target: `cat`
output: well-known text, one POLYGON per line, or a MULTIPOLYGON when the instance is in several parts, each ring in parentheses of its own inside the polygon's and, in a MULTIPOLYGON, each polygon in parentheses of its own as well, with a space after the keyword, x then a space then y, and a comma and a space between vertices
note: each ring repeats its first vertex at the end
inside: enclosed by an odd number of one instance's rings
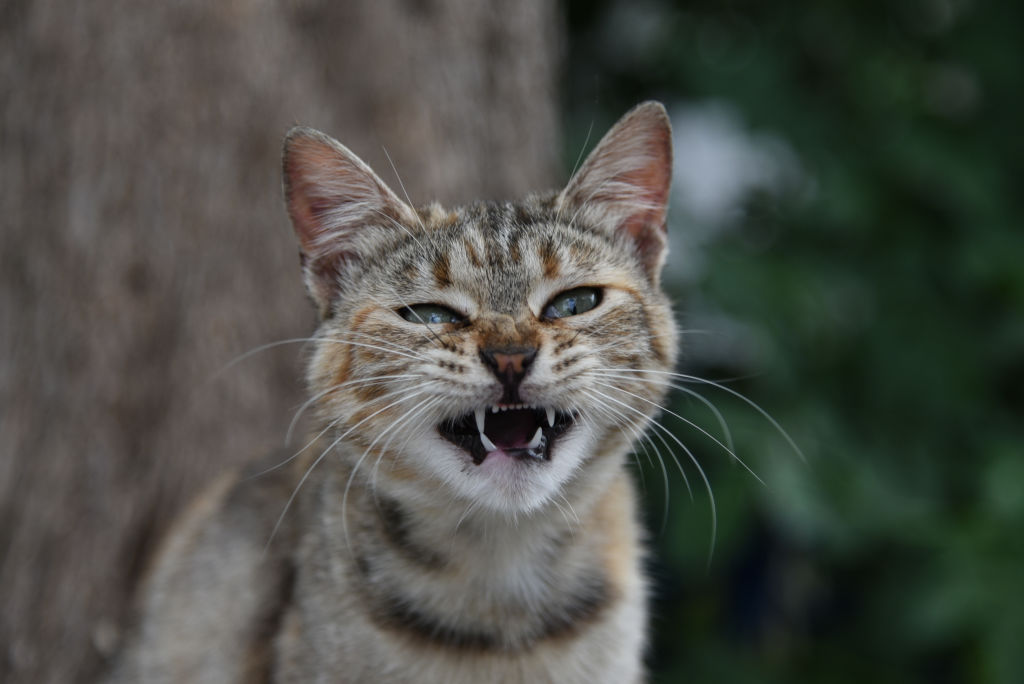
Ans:
POLYGON ((435 204, 413 209, 347 148, 320 132, 296 127, 285 138, 283 163, 285 201, 299 245, 306 287, 320 317, 306 376, 318 427, 305 448, 263 473, 224 476, 178 521, 160 550, 142 590, 138 625, 112 672, 113 682, 606 682, 618 684, 643 681, 647 626, 642 534, 626 458, 662 405, 677 355, 677 332, 660 277, 667 249, 666 216, 672 164, 671 127, 663 105, 648 101, 630 111, 605 135, 564 189, 511 203, 482 202, 449 211, 435 204))

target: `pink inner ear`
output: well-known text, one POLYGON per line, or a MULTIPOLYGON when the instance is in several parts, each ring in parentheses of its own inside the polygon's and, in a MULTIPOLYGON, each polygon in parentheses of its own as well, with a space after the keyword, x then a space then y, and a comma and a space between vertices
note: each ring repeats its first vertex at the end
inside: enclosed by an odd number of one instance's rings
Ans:
POLYGON ((656 279, 667 244, 667 231, 666 212, 671 179, 671 152, 668 129, 662 129, 648 132, 650 137, 645 141, 649 155, 644 164, 619 175, 618 180, 634 188, 633 200, 625 202, 628 213, 616 228, 629 236, 649 273, 656 279))
POLYGON ((638 106, 624 116, 604 137, 582 166, 580 172, 570 183, 563 196, 570 206, 590 205, 595 208, 594 216, 606 218, 604 225, 629 238, 651 277, 657 278, 667 243, 666 215, 672 167, 671 129, 667 115, 660 104, 649 102, 638 106))
POLYGON ((306 221, 309 225, 308 230, 311 239, 316 239, 328 232, 327 218, 331 211, 337 209, 345 201, 338 199, 304 195, 300 198, 302 205, 301 210, 306 221))
POLYGON ((288 208, 296 235, 299 241, 301 250, 307 260, 308 265, 316 269, 320 268, 320 263, 326 255, 325 238, 329 232, 325 218, 335 204, 328 199, 309 195, 311 188, 300 185, 289 188, 288 208))
POLYGON ((667 232, 666 213, 670 181, 670 173, 669 162, 659 155, 660 159, 645 166, 621 175, 622 181, 636 188, 637 210, 629 215, 618 228, 627 232, 636 240, 643 240, 643 234, 650 228, 659 229, 662 233, 667 232))
POLYGON ((311 246, 316 237, 323 232, 318 219, 323 215, 327 208, 326 202, 313 202, 300 190, 292 190, 292 195, 289 199, 289 209, 295 230, 303 252, 308 253, 311 246))
POLYGON ((343 173, 339 167, 337 154, 318 141, 300 138, 291 143, 285 162, 285 175, 287 191, 286 201, 296 234, 303 252, 310 256, 315 256, 316 246, 328 230, 322 218, 338 203, 338 199, 326 197, 316 182, 316 177, 331 169, 339 176, 343 173))

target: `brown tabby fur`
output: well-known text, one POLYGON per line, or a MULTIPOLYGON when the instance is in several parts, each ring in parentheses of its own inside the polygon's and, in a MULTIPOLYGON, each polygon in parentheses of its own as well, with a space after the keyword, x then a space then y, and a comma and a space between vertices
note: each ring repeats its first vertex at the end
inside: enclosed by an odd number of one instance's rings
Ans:
POLYGON ((666 245, 665 214, 671 165, 670 131, 663 107, 648 102, 631 111, 609 132, 563 191, 511 203, 483 203, 450 211, 434 205, 415 210, 402 201, 351 152, 319 132, 295 128, 285 141, 285 197, 301 248, 308 290, 321 315, 307 377, 319 427, 309 445, 279 468, 223 479, 182 518, 155 563, 142 598, 139 630, 114 672, 114 681, 267 682, 641 682, 646 629, 645 589, 633 488, 624 467, 627 454, 655 414, 667 388, 650 374, 672 370, 677 340, 669 306, 658 285, 666 245), (526 438, 505 436, 494 450, 471 452, 443 436, 445 429, 487 407, 487 433, 501 433, 489 407, 513 403, 539 408, 506 414, 517 425, 540 426, 548 409, 554 416, 541 447, 527 448, 526 438), (562 294, 583 286, 600 292, 595 308, 556 318, 547 307, 562 294), (441 306, 454 320, 426 324, 400 315, 423 304, 441 306))

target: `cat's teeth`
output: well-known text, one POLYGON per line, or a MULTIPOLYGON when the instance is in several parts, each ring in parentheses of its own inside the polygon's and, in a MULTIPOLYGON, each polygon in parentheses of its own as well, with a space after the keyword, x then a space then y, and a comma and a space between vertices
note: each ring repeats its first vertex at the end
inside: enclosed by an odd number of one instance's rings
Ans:
POLYGON ((533 437, 530 442, 527 446, 528 449, 533 449, 539 446, 543 437, 542 432, 542 428, 538 427, 533 437))
POLYGON ((546 414, 547 420, 549 427, 554 427, 555 411, 554 409, 550 407, 546 409, 546 414))
MULTIPOLYGON (((485 449, 488 452, 497 450, 497 446, 487 437, 484 431, 485 429, 485 417, 486 409, 482 407, 475 410, 475 419, 481 442, 485 449)), ((492 407, 492 412, 496 412, 498 407, 492 407)))

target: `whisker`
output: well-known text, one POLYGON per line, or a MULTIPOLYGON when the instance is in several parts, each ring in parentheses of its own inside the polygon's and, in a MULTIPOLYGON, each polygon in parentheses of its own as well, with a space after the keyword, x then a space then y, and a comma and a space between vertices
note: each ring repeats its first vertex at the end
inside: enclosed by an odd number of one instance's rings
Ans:
MULTIPOLYGON (((329 445, 321 453, 306 470, 293 490, 275 524, 265 546, 263 551, 265 555, 283 520, 299 491, 312 472, 316 468, 326 455, 330 451, 336 446, 348 435, 362 424, 384 411, 406 400, 421 394, 427 390, 417 388, 410 390, 408 395, 378 410, 359 421, 338 437, 329 445)), ((288 461, 296 456, 291 456, 288 461)))
POLYGON ((237 364, 254 355, 264 351, 284 345, 308 342, 316 342, 318 338, 312 337, 303 337, 301 338, 294 338, 276 341, 264 344, 249 350, 235 357, 209 376, 206 382, 213 382, 237 364))
MULTIPOLYGON (((399 452, 399 457, 407 448, 412 439, 416 436, 414 432, 410 432, 406 439, 402 444, 396 451, 399 452)), ((424 410, 424 413, 432 408, 437 404, 433 404, 431 406, 424 410)), ((438 403, 443 402, 444 398, 442 397, 438 397, 438 403)), ((421 420, 423 418, 421 415, 421 420)))
POLYGON ((731 432, 722 414, 712 402, 699 393, 691 389, 683 387, 673 388, 683 392, 692 398, 696 399, 702 403, 712 412, 718 423, 725 439, 726 444, 730 450, 735 450, 735 448, 731 432))
MULTIPOLYGON (((272 466, 245 478, 247 480, 254 479, 278 469, 286 465, 303 453, 307 449, 314 444, 327 432, 345 419, 345 415, 341 415, 328 423, 325 427, 304 445, 301 449, 282 461, 272 466)), ((400 394, 404 392, 413 391, 408 388, 400 388, 387 393, 377 398, 378 401, 386 399, 400 394)), ((361 421, 354 426, 355 427, 365 421, 361 421)), ((371 414, 371 418, 377 414, 371 414)))
MULTIPOLYGON (((409 207, 416 211, 408 193, 393 161, 386 147, 382 145, 382 149, 392 170, 393 171, 409 207)), ((421 218, 418 213, 415 213, 419 222, 420 228, 426 231, 426 228, 421 218)), ((417 239, 417 243, 422 249, 422 246, 417 239)))
POLYGON ((559 496, 555 499, 551 499, 551 504, 561 513, 571 536, 575 538, 575 529, 581 522, 579 518, 568 499, 563 493, 559 492, 559 496), (558 498, 565 503, 565 508, 558 502, 558 498), (572 514, 572 520, 570 520, 569 513, 572 514), (567 506, 569 514, 565 511, 567 506), (573 522, 575 520, 575 527, 573 522))
POLYGON ((323 341, 331 342, 372 349, 400 356, 419 361, 426 361, 427 357, 417 354, 412 354, 385 348, 380 346, 349 340, 332 337, 324 337, 323 341))
POLYGON ((470 500, 462 514, 457 521, 452 531, 449 549, 449 554, 454 553, 454 547, 457 537, 458 531, 461 525, 475 510, 481 506, 480 501, 475 499, 470 500))
POLYGON ((588 130, 581 148, 570 174, 570 185, 577 171, 585 153, 594 128, 594 122, 592 118, 588 130))
MULTIPOLYGON (((679 446, 687 455, 697 470, 704 484, 709 497, 712 520, 712 527, 711 540, 707 564, 709 568, 714 552, 717 535, 717 509, 711 485, 703 469, 690 449, 684 444, 669 430, 656 421, 651 419, 641 411, 597 390, 592 390, 597 394, 638 414, 652 425, 661 430, 679 446)), ((676 462, 682 472, 681 464, 676 462)))
POLYGON ((415 374, 402 374, 378 376, 356 379, 333 385, 315 394, 302 404, 293 416, 286 432, 285 441, 286 446, 290 443, 293 431, 305 410, 328 394, 332 393, 349 386, 365 386, 382 383, 387 380, 421 378, 421 374, 415 374))
MULTIPOLYGON (((260 345, 241 354, 230 360, 209 376, 206 382, 213 382, 239 363, 261 352, 285 345, 303 343, 314 343, 322 341, 350 344, 357 346, 368 346, 379 351, 391 351, 397 354, 421 360, 426 360, 425 356, 419 355, 413 356, 415 350, 409 349, 403 349, 398 345, 382 338, 374 338, 379 340, 401 348, 397 350, 392 350, 334 337, 301 337, 275 341, 260 345)), ((349 334, 358 334, 368 337, 375 337, 356 331, 350 331, 349 334)))
MULTIPOLYGON (((771 424, 800 458, 803 462, 807 461, 806 457, 786 430, 766 411, 758 404, 741 393, 720 383, 695 376, 668 371, 662 371, 651 369, 614 368, 601 370, 612 370, 621 372, 654 374, 678 378, 686 382, 704 384, 714 387, 731 395, 749 405, 771 424)), ((671 387, 682 390, 684 387, 676 383, 668 382, 671 387)))
MULTIPOLYGON (((657 437, 669 454, 683 479, 690 500, 694 502, 694 494, 689 479, 670 446, 660 432, 655 431, 651 433, 639 431, 620 410, 607 406, 602 402, 594 400, 607 415, 611 416, 620 418, 622 426, 632 431, 638 443, 649 442, 654 449, 658 457, 656 462, 660 469, 662 475, 664 503, 662 514, 661 528, 662 532, 667 525, 671 499, 669 478, 664 458, 650 434, 657 437)), ((595 395, 588 392, 593 400, 595 395)))
POLYGON ((599 385, 618 391, 640 400, 680 420, 701 433, 707 437, 724 450, 737 462, 741 464, 750 474, 762 484, 766 486, 765 482, 740 458, 730 449, 718 439, 692 421, 673 411, 663 407, 651 400, 612 384, 599 381, 594 381, 599 385))
MULTIPOLYGON (((663 506, 661 526, 663 532, 667 525, 671 499, 670 494, 670 483, 664 457, 654 442, 650 432, 642 431, 630 422, 622 412, 612 407, 606 406, 603 402, 596 400, 592 393, 587 393, 595 403, 595 408, 601 411, 615 423, 617 417, 622 427, 629 430, 634 437, 634 442, 643 446, 646 453, 648 443, 654 449, 657 459, 651 459, 648 453, 648 458, 652 463, 656 462, 661 471, 663 487, 663 506)), ((682 477, 690 499, 694 501, 694 495, 689 479, 670 446, 659 432, 652 432, 661 442, 675 463, 682 477)), ((643 470, 641 466, 638 471, 643 482, 643 470)))
MULTIPOLYGON (((669 480, 667 471, 661 451, 652 439, 651 434, 657 435, 667 449, 672 451, 659 432, 655 431, 653 433, 645 432, 638 442, 648 456, 648 461, 657 462, 661 470, 664 484, 662 515, 658 534, 663 534, 667 528, 671 502, 669 480), (647 445, 654 449, 656 458, 651 458, 647 445)), ((688 479, 683 472, 683 477, 691 502, 694 500, 693 492, 688 479)))
MULTIPOLYGON (((567 187, 571 185, 577 171, 585 153, 594 128, 594 121, 591 120, 586 136, 569 177, 570 177, 567 187)), ((557 221, 561 221, 561 213, 563 206, 559 204, 555 219, 557 221)))
POLYGON ((418 353, 416 349, 403 345, 397 343, 392 340, 382 337, 366 333, 362 331, 351 330, 346 333, 351 334, 358 335, 365 338, 376 341, 382 344, 386 344, 398 351, 400 351, 415 355, 425 359, 426 357, 418 353))
POLYGON ((258 478, 277 470, 287 465, 297 458, 314 444, 325 434, 344 420, 344 416, 340 416, 331 421, 302 447, 297 451, 288 457, 272 466, 246 477, 245 481, 258 478))
MULTIPOLYGON (((424 248, 422 244, 407 226, 404 225, 393 217, 377 209, 367 207, 371 212, 387 220, 394 226, 398 228, 412 238, 421 249, 424 248)), ((417 218, 420 222, 422 227, 422 221, 416 213, 417 218)), ((415 214, 415 209, 410 206, 410 208, 415 214)))
MULTIPOLYGON (((409 414, 407 412, 404 416, 393 422, 386 428, 378 434, 373 439, 363 452, 352 469, 347 481, 343 494, 341 508, 341 518, 343 531, 346 542, 346 546, 351 553, 350 538, 347 523, 347 501, 351 486, 361 465, 366 458, 380 439, 399 426, 409 414)), ((415 405, 410 411, 414 411, 424 404, 432 401, 437 397, 428 397, 415 405)), ((386 449, 386 444, 390 443, 390 438, 383 448, 386 449)))
MULTIPOLYGON (((380 436, 397 428, 404 423, 408 426, 413 428, 414 433, 419 425, 411 424, 413 418, 419 419, 432 408, 442 401, 442 397, 433 396, 423 400, 413 407, 404 415, 398 419, 385 430, 380 436)), ((395 435, 395 432, 385 441, 380 450, 380 454, 374 466, 370 479, 371 489, 376 493, 376 479, 380 464, 390 445, 395 435)), ((405 441, 407 445, 411 436, 405 441)), ((372 442, 368 448, 372 448, 373 444, 372 442)))

